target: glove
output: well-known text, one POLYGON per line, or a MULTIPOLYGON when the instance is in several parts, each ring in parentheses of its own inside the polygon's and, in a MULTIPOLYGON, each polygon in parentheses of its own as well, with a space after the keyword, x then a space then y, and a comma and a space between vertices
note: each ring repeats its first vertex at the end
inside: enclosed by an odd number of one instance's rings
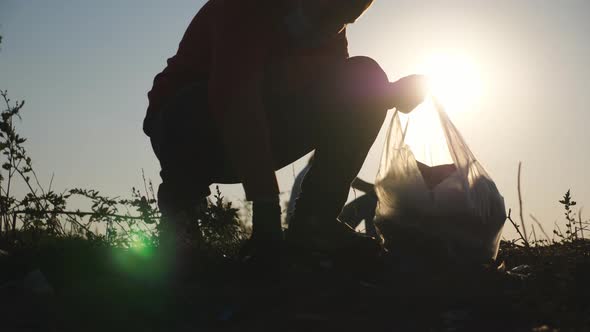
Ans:
POLYGON ((409 113, 425 100, 425 98, 428 91, 428 80, 426 76, 422 75, 411 75, 402 78, 395 82, 390 83, 389 90, 391 105, 399 111, 403 113, 409 113))

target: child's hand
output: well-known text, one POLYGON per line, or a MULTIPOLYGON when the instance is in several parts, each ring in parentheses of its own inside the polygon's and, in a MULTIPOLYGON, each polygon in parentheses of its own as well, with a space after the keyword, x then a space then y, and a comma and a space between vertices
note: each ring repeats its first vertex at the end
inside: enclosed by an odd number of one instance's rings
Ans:
POLYGON ((428 80, 426 76, 422 75, 410 75, 400 79, 396 82, 390 83, 390 92, 392 107, 394 107, 402 113, 409 113, 425 100, 428 88, 428 80))

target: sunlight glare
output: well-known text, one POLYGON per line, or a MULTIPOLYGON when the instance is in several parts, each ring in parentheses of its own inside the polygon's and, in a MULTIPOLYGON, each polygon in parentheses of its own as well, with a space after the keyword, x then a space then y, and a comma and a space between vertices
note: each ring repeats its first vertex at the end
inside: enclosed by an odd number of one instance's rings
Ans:
POLYGON ((447 144, 447 141, 439 117, 432 99, 429 98, 408 115, 402 114, 399 115, 401 128, 406 131, 404 142, 411 150, 416 160, 430 166, 440 165, 453 163, 447 144))
POLYGON ((422 66, 421 71, 429 77, 429 88, 430 92, 445 108, 448 113, 470 112, 476 109, 482 93, 482 82, 479 70, 473 61, 468 57, 460 54, 444 53, 440 53, 432 56, 427 59, 422 66))

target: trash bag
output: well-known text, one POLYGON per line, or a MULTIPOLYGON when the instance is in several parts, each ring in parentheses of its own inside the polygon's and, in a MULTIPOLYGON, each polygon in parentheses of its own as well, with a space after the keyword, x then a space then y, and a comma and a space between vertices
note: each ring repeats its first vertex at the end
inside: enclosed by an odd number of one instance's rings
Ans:
POLYGON ((432 252, 444 253, 454 259, 483 262, 495 259, 497 255, 501 231, 506 218, 504 200, 493 181, 471 151, 441 105, 434 98, 430 97, 408 116, 395 111, 388 130, 380 165, 375 184, 378 200, 375 221, 386 247, 398 249, 401 242, 413 245, 419 243, 428 244, 432 252))

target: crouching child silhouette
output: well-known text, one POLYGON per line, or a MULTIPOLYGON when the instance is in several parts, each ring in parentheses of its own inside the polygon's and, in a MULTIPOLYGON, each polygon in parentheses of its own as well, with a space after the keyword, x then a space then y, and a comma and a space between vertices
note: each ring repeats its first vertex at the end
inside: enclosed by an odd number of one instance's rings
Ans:
POLYGON ((285 242, 292 250, 312 250, 331 255, 354 251, 377 252, 380 246, 374 238, 356 232, 337 218, 347 198, 351 181, 356 177, 382 125, 388 109, 394 108, 407 113, 424 99, 424 77, 416 75, 406 77, 392 83, 377 62, 367 56, 348 57, 346 27, 356 21, 372 4, 372 0, 209 0, 192 20, 181 41, 177 53, 167 61, 165 69, 154 78, 143 130, 150 138, 153 149, 160 163, 162 182, 158 190, 158 202, 162 214, 163 244, 178 248, 183 246, 187 225, 195 220, 206 201, 211 183, 242 183, 248 200, 253 202, 253 233, 244 252, 245 257, 264 263, 277 264, 283 241, 276 171, 315 149, 315 159, 303 182, 285 242))

